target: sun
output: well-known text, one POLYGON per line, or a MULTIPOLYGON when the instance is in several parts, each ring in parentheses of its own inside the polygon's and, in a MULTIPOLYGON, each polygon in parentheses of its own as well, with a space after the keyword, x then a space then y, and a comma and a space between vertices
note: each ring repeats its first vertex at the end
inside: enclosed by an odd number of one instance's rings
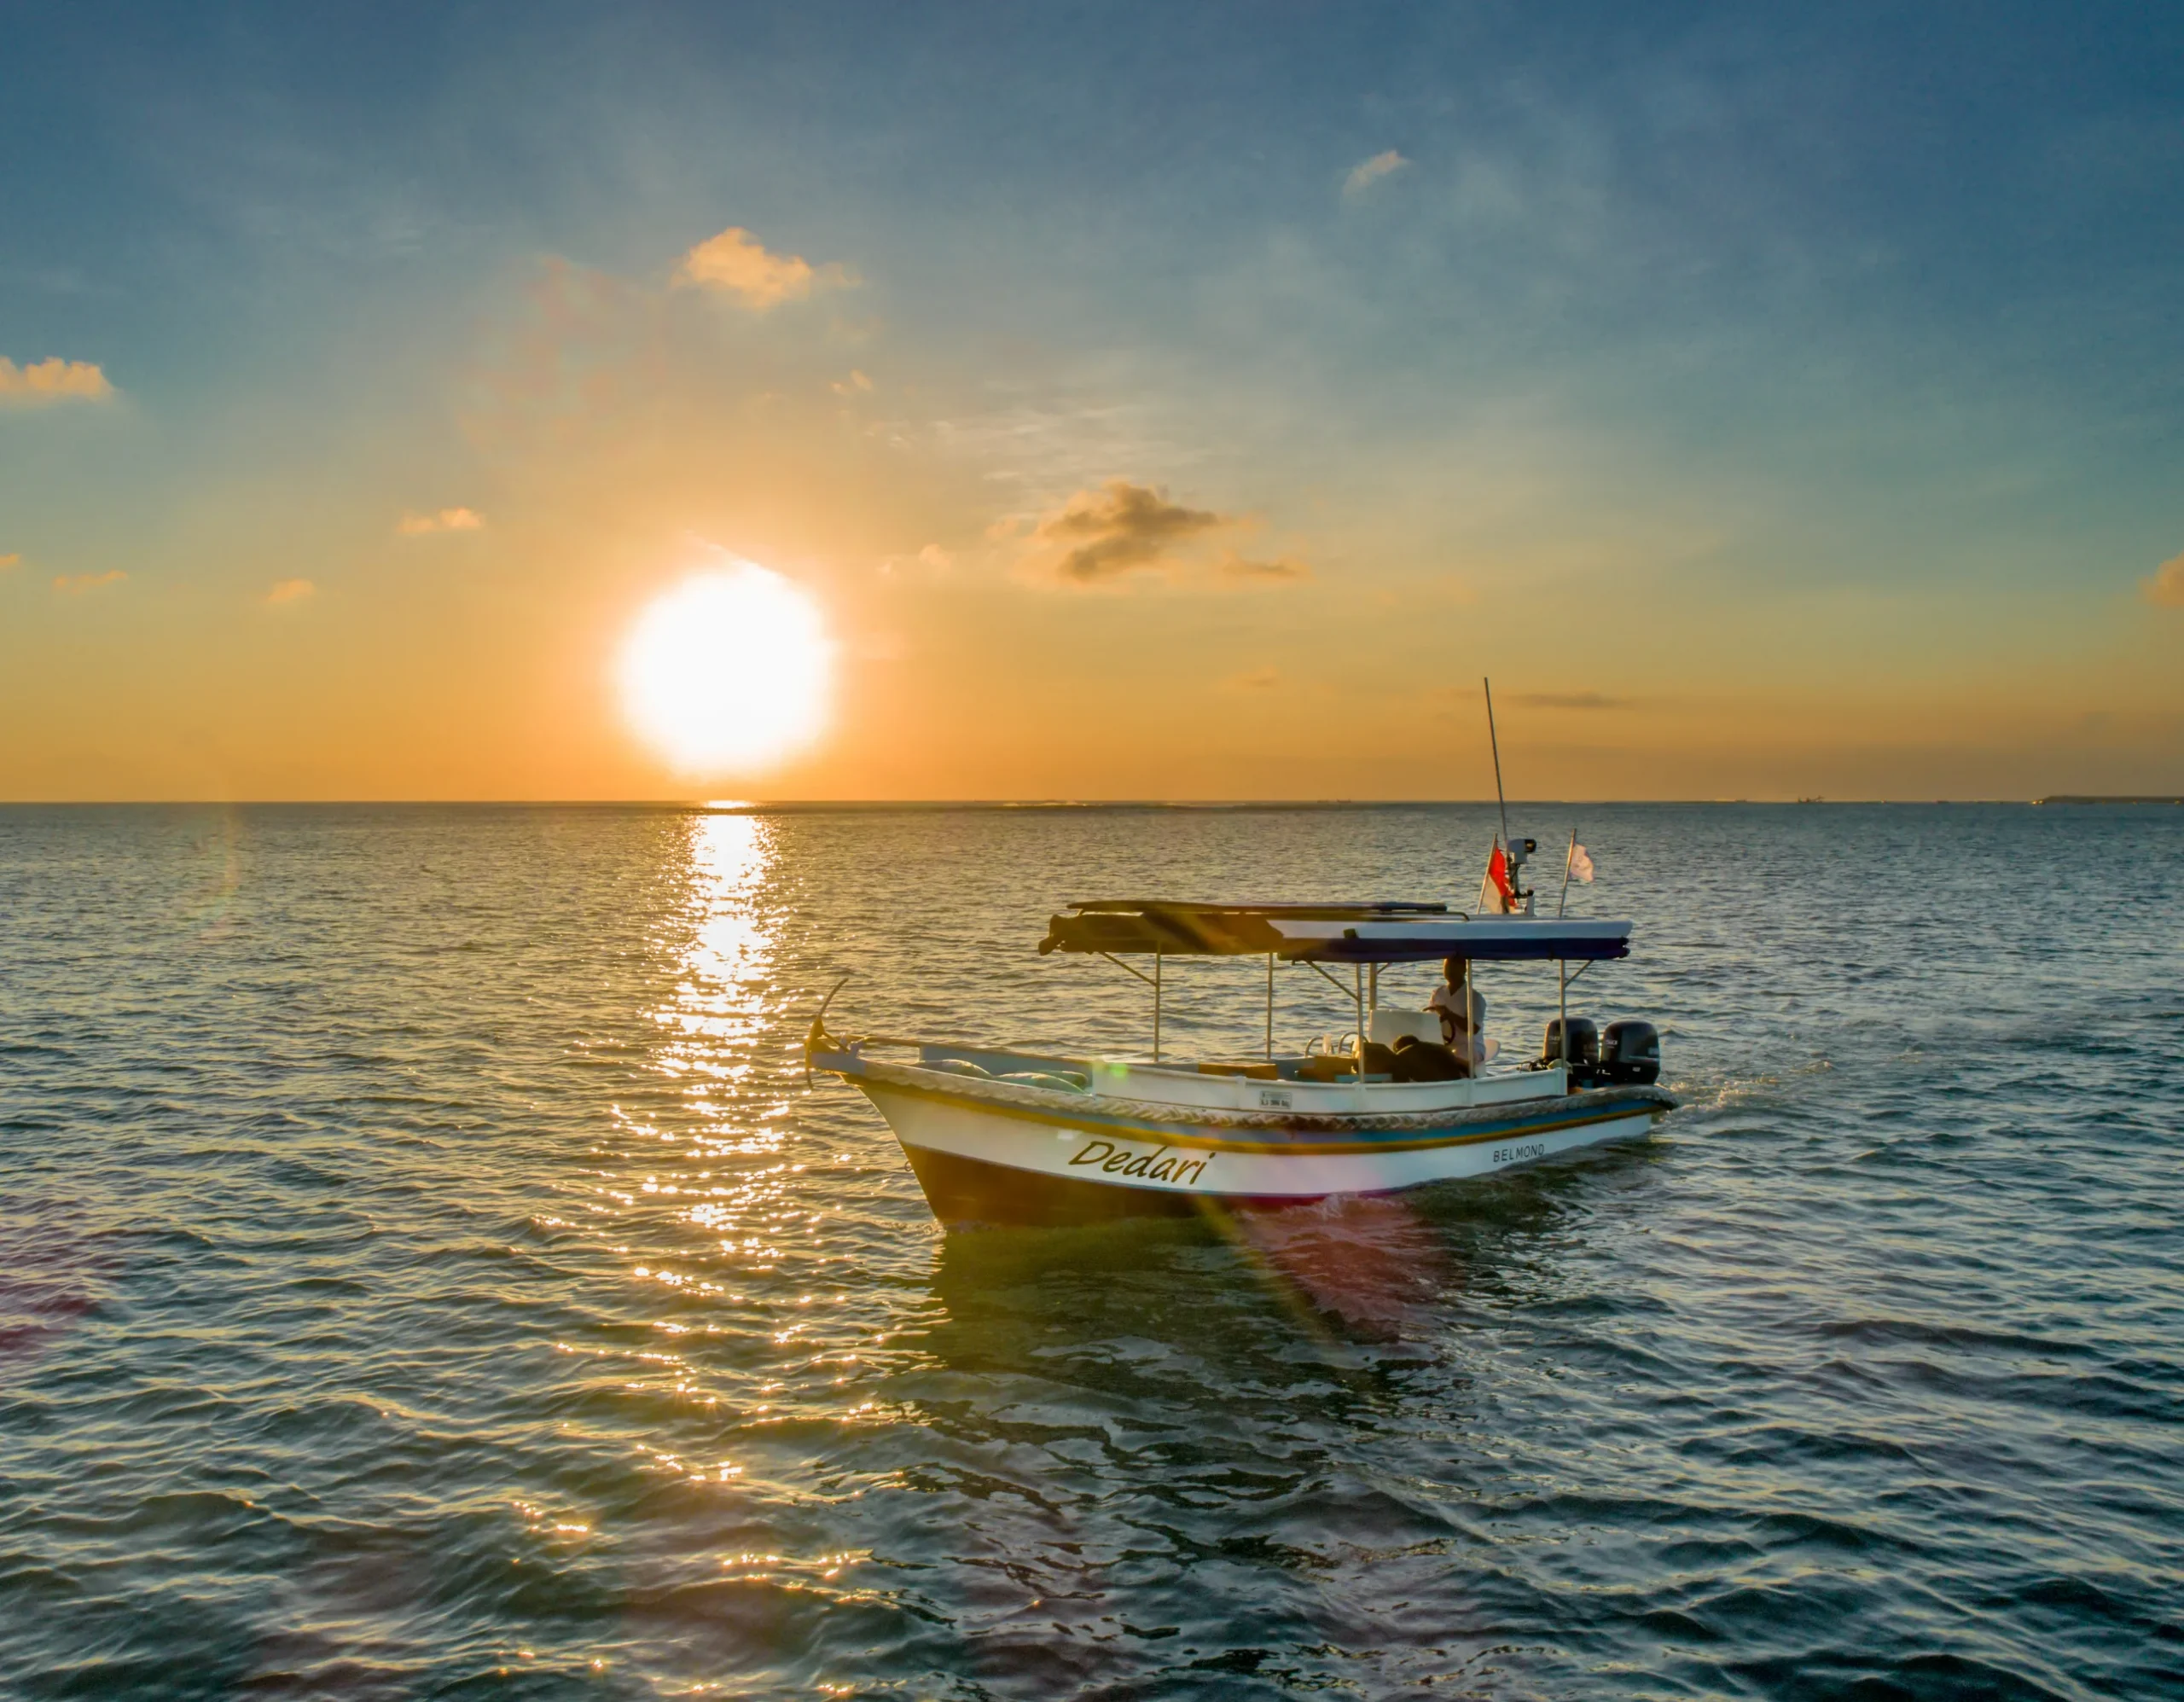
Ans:
POLYGON ((694 575, 655 599, 636 620, 619 653, 618 673, 624 713, 637 735, 678 770, 693 777, 752 774, 773 767, 810 746, 825 729, 834 652, 819 607, 808 594, 779 574, 750 561, 723 556, 724 566, 694 575))

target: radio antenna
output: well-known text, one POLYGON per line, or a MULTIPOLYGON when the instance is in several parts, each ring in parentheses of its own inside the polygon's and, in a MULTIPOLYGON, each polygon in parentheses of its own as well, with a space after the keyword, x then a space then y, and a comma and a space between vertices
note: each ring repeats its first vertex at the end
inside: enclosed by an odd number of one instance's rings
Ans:
POLYGON ((1496 776, 1502 844, 1506 848, 1509 844, 1506 805, 1492 705, 1490 678, 1483 677, 1490 729, 1490 741, 1496 776))

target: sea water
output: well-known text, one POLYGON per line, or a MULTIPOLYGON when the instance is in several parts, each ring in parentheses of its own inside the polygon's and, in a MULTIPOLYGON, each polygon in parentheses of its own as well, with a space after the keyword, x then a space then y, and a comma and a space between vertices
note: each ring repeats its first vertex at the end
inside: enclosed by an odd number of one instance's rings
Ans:
MULTIPOLYGON (((2156 1696, 2184 1689, 2184 810, 1518 806, 1548 909, 1572 828, 1600 870, 1570 911, 1635 919, 1634 957, 1586 972, 1572 1011, 1654 1020, 1680 1109, 1648 1142, 1439 1190, 1234 1222, 942 1234, 880 1119, 838 1080, 804 1081, 799 1043, 822 993, 845 974, 835 1029, 1142 1050, 1147 990, 1100 960, 1037 955, 1048 915, 1074 897, 1472 897, 1496 821, 1486 809, 708 812, 595 807, 0 810, 0 1689, 21 1697, 1258 1696, 2156 1696)), ((1263 1046, 1264 964, 1252 961, 1169 963, 1165 1043, 1231 1054, 1263 1046)), ((1552 969, 1489 967, 1480 979, 1506 1058, 1535 1053, 1555 996, 1552 969)), ((1277 1043, 1350 1026, 1349 999, 1308 969, 1278 975, 1277 1043)), ((1383 1001, 1422 1002, 1428 971, 1389 973, 1383 1001)))

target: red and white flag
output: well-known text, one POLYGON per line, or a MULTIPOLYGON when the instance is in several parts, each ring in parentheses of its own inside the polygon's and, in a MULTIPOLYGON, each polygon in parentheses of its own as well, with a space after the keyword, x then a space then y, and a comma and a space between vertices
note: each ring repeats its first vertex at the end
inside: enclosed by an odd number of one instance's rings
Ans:
POLYGON ((1594 867, 1585 847, 1573 844, 1569 860, 1569 874, 1571 878, 1583 884, 1591 884, 1594 878, 1594 867))
POLYGON ((1482 886, 1481 909, 1490 914, 1513 914, 1516 909, 1515 897, 1509 878, 1507 860, 1502 847, 1497 840, 1492 852, 1482 886))

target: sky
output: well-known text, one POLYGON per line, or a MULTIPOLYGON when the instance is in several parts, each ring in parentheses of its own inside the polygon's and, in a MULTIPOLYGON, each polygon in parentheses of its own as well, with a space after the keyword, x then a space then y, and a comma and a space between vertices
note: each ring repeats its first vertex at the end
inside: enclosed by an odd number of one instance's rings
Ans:
POLYGON ((0 799, 1382 799, 1491 796, 1480 679, 1491 677, 1511 795, 1537 798, 1972 798, 2184 791, 2184 11, 2158 6, 1350 4, 578 6, 16 8, 0 21, 0 799), (725 773, 681 770, 624 712, 617 658, 648 606, 724 558, 757 561, 809 594, 834 646, 823 732, 798 752, 725 773))

